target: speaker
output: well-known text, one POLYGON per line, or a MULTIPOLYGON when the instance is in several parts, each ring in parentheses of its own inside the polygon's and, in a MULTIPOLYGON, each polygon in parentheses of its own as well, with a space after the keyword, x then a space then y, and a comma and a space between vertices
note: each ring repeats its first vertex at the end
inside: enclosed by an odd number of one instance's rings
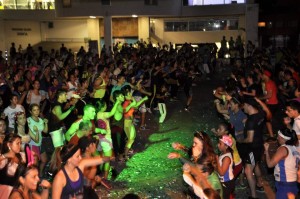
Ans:
POLYGON ((53 22, 48 22, 48 28, 50 29, 54 28, 54 26, 53 22))
POLYGON ((145 5, 158 5, 158 1, 156 0, 145 0, 145 5))
POLYGON ((71 0, 62 0, 62 4, 64 8, 70 8, 71 6, 71 0))
POLYGON ((101 0, 102 5, 111 5, 111 1, 109 0, 101 0))

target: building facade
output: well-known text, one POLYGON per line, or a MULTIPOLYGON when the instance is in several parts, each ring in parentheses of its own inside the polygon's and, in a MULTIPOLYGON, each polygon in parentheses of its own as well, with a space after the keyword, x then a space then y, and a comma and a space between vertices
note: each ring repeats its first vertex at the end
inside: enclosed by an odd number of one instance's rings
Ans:
POLYGON ((198 44, 219 42, 224 35, 228 40, 230 36, 236 38, 239 34, 244 41, 250 40, 254 43, 258 43, 258 5, 250 1, 245 2, 241 0, 237 1, 221 0, 216 1, 204 0, 199 1, 173 0, 79 0, 65 0, 53 2, 49 1, 42 1, 39 5, 37 1, 31 2, 19 0, 18 6, 11 1, 0 0, 2 4, 0 11, 0 49, 9 49, 11 43, 14 42, 25 47, 30 43, 33 46, 43 45, 47 48, 59 43, 66 43, 69 48, 74 48, 74 50, 80 46, 87 46, 89 41, 96 41, 99 49, 105 43, 107 47, 118 41, 124 41, 130 43, 140 40, 156 42, 162 44, 166 43, 181 44, 185 42, 198 44))

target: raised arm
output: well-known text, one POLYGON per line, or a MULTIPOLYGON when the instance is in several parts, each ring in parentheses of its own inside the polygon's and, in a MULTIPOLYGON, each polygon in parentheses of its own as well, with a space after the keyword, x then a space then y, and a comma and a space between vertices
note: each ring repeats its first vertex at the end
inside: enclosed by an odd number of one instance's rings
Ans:
POLYGON ((62 111, 60 106, 55 106, 52 111, 53 114, 57 116, 56 117, 60 120, 62 120, 66 118, 71 112, 75 107, 76 106, 71 106, 67 111, 63 112, 62 111))
POLYGON ((276 152, 272 158, 270 158, 269 151, 269 143, 265 143, 264 145, 266 158, 266 162, 268 167, 271 168, 276 166, 280 160, 284 159, 288 155, 288 151, 286 147, 282 146, 278 148, 276 152))
POLYGON ((146 101, 148 100, 148 96, 143 97, 145 98, 141 98, 143 99, 136 103, 137 104, 133 107, 136 108, 137 108, 141 105, 146 101))
POLYGON ((131 102, 126 108, 124 112, 127 113, 130 109, 135 107, 136 105, 137 104, 135 99, 134 98, 130 99, 133 100, 131 102))
POLYGON ((84 168, 98 165, 102 164, 106 162, 108 162, 112 159, 110 157, 106 157, 96 156, 97 157, 86 158, 82 158, 80 162, 78 167, 83 171, 84 171, 84 168))
POLYGON ((109 118, 113 116, 116 112, 118 107, 121 102, 117 100, 112 109, 110 112, 107 112, 107 118, 109 118))
POLYGON ((67 141, 71 141, 69 140, 74 136, 76 132, 79 128, 79 126, 80 122, 74 122, 71 126, 67 131, 65 134, 65 137, 67 141))

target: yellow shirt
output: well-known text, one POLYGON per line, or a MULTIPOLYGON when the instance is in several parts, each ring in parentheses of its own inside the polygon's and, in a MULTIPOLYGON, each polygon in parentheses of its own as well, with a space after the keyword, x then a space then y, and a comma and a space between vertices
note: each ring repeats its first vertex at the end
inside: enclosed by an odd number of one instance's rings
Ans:
MULTIPOLYGON (((106 90, 106 88, 99 88, 101 89, 97 89, 94 94, 94 98, 101 99, 104 97, 106 90)), ((106 84, 105 80, 101 77, 97 77, 102 79, 102 84, 100 85, 101 87, 106 85, 106 84)))
POLYGON ((229 135, 231 138, 233 142, 232 147, 231 147, 233 150, 233 155, 234 163, 235 165, 239 165, 242 161, 238 152, 236 145, 236 141, 232 136, 230 133, 229 135))

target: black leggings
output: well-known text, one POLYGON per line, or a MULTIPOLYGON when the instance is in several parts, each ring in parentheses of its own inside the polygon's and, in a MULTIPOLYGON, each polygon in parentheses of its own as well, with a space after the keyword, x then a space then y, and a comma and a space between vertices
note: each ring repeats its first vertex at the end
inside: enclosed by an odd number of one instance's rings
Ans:
POLYGON ((226 182, 222 182, 223 192, 223 199, 230 199, 230 195, 234 193, 235 185, 235 181, 234 179, 226 182))

